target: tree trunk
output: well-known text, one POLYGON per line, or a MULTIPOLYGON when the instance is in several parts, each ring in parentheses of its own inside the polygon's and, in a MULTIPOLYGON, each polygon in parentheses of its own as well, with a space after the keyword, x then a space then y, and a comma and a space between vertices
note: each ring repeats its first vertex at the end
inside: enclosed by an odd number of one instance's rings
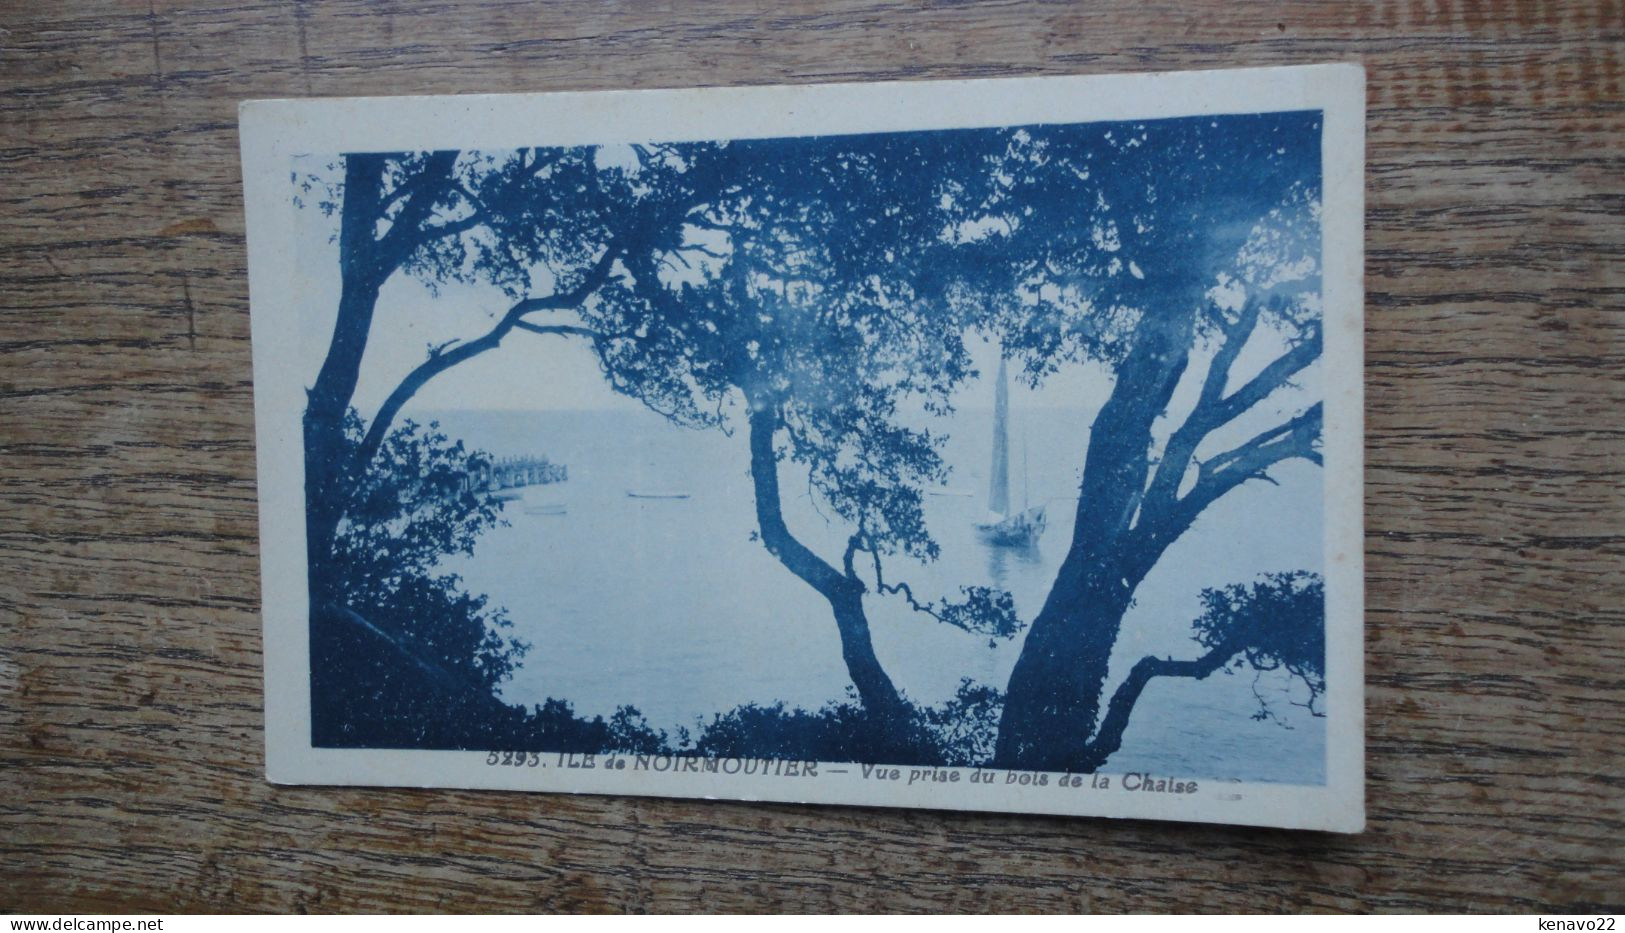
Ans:
POLYGON ((383 276, 377 262, 373 227, 381 208, 383 155, 348 155, 346 161, 345 185, 342 199, 340 241, 341 295, 332 340, 317 379, 309 392, 303 424, 306 506, 307 549, 313 605, 330 599, 331 582, 321 571, 329 564, 336 527, 344 511, 350 476, 350 448, 344 436, 344 422, 352 401, 383 276))
POLYGON ((1136 587, 1156 560, 1141 552, 1152 545, 1134 528, 1149 474, 1155 420, 1164 412, 1188 364, 1200 294, 1147 292, 1143 306, 1183 309, 1170 314, 1148 312, 1136 330, 1133 347, 1119 367, 1113 389, 1091 428, 1072 541, 1046 602, 1032 624, 1008 684, 996 750, 998 766, 1035 770, 1084 770, 1088 762, 1087 744, 1097 719, 1112 649, 1136 587))
POLYGON ((890 744, 901 744, 908 733, 908 709, 874 652, 869 625, 861 602, 866 588, 861 581, 842 573, 811 551, 790 532, 783 519, 774 442, 779 425, 777 412, 769 404, 754 407, 749 422, 752 479, 758 521, 764 546, 785 567, 819 593, 830 605, 841 637, 843 661, 865 709, 884 725, 890 744))
POLYGON ((887 723, 906 723, 907 713, 904 702, 874 652, 869 625, 862 603, 863 591, 857 588, 848 587, 834 594, 824 593, 825 598, 830 602, 841 639, 843 660, 865 708, 887 723))
POLYGON ((1057 583, 1031 627, 1008 684, 996 749, 996 763, 1002 767, 1035 770, 1082 770, 1083 754, 1096 720, 1110 656, 1133 591, 1121 578, 1108 554, 1079 553, 1067 561, 1076 564, 1065 583, 1057 583))
MULTIPOLYGON (((320 379, 310 393, 303 422, 308 556, 313 565, 329 559, 337 524, 345 508, 345 500, 352 481, 352 447, 344 435, 344 421, 349 411, 365 340, 364 331, 358 346, 341 348, 336 340, 329 361, 343 348, 347 357, 353 353, 353 364, 347 381, 341 378, 324 382, 320 379)), ((346 286, 340 304, 340 319, 362 318, 369 323, 378 295, 378 287, 362 283, 346 286)))

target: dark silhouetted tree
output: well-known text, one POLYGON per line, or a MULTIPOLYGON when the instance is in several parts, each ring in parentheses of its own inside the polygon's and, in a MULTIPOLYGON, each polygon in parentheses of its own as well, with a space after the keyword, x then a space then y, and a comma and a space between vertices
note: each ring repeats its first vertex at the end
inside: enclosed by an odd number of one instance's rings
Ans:
POLYGON ((619 389, 670 412, 673 366, 696 397, 719 413, 709 423, 727 427, 722 411, 731 400, 743 404, 755 508, 762 544, 782 565, 827 601, 840 636, 843 660, 871 724, 876 755, 924 754, 913 712, 875 656, 864 601, 866 593, 902 594, 914 607, 967 630, 1003 638, 1019 630, 1009 595, 977 587, 961 603, 920 603, 906 585, 885 580, 882 560, 894 554, 930 561, 939 553, 922 517, 923 486, 945 476, 936 435, 901 424, 900 406, 912 403, 940 413, 953 387, 972 375, 963 341, 965 326, 945 299, 939 253, 945 248, 939 176, 920 167, 945 165, 941 136, 913 134, 878 137, 737 142, 715 147, 673 147, 685 158, 706 158, 718 173, 717 196, 686 216, 688 258, 645 254, 628 260, 633 288, 594 307, 594 328, 638 337, 601 340, 605 370, 619 389), (841 555, 819 555, 792 529, 784 516, 780 466, 787 459, 806 471, 815 500, 851 529, 841 555))
POLYGON ((1114 380, 1088 434, 1073 535, 1052 587, 1030 628, 1006 692, 996 757, 1004 767, 1091 769, 1099 764, 1091 750, 1112 650, 1136 590, 1166 550, 1219 498, 1292 458, 1318 463, 1321 408, 1318 402, 1258 429, 1259 409, 1319 357, 1319 114, 1287 113, 1016 130, 985 172, 960 176, 951 195, 960 217, 953 230, 969 259, 959 298, 985 307, 984 321, 1035 383, 1068 364, 1105 365, 1114 380), (1184 414, 1168 411, 1176 389, 1204 348, 1212 353, 1194 407, 1184 414), (1234 366, 1249 341, 1266 335, 1283 349, 1251 376, 1234 366))
MULTIPOLYGON (((1195 660, 1177 660, 1147 656, 1136 663, 1112 696, 1099 728, 1087 743, 1077 761, 1083 770, 1094 771, 1119 749, 1133 709, 1146 686, 1158 676, 1203 679, 1228 665, 1260 672, 1284 671, 1306 686, 1309 698, 1302 704, 1319 716, 1318 702, 1325 690, 1324 585, 1319 575, 1301 572, 1268 575, 1253 584, 1236 584, 1201 591, 1203 611, 1193 623, 1193 639, 1207 651, 1195 660)), ((1261 699, 1258 720, 1274 715, 1261 699)))
POLYGON ((526 748, 551 740, 556 747, 591 751, 651 744, 656 736, 631 711, 610 722, 576 720, 565 705, 526 712, 499 702, 494 692, 523 656, 525 646, 505 636, 506 616, 435 567, 446 555, 471 552, 475 538, 496 519, 498 504, 465 482, 480 459, 433 431, 395 424, 403 408, 430 380, 497 346, 512 332, 597 337, 578 325, 547 318, 547 312, 583 311, 600 290, 612 286, 628 255, 664 248, 680 234, 670 221, 687 210, 680 202, 705 176, 686 167, 677 180, 658 162, 635 174, 601 162, 597 148, 520 150, 502 155, 448 152, 344 155, 342 182, 324 190, 318 177, 295 178, 300 206, 313 199, 327 213, 337 212, 341 291, 332 340, 307 402, 304 421, 307 554, 309 571, 313 729, 319 742, 526 748), (482 332, 431 348, 366 421, 352 407, 365 349, 375 329, 390 324, 388 309, 378 309, 380 290, 393 276, 414 277, 433 292, 450 281, 491 285, 512 303, 482 332))
POLYGON ((678 233, 670 221, 686 210, 679 201, 701 173, 687 171, 680 182, 650 185, 663 166, 651 165, 637 184, 625 172, 599 166, 595 147, 565 149, 523 149, 497 157, 478 153, 349 154, 343 157, 343 181, 322 206, 339 212, 341 291, 332 340, 309 396, 304 419, 307 543, 311 564, 313 611, 330 598, 334 579, 323 573, 337 527, 402 408, 427 383, 445 371, 495 348, 515 330, 539 334, 586 335, 579 326, 538 322, 543 313, 580 308, 613 277, 628 254, 664 247, 678 233), (426 359, 406 376, 368 420, 359 442, 347 439, 343 426, 354 401, 362 360, 375 324, 380 290, 393 275, 413 275, 432 290, 448 282, 483 282, 500 288, 513 302, 485 332, 429 349, 426 359))
MULTIPOLYGON (((529 647, 505 635, 510 624, 501 610, 490 607, 484 597, 467 593, 456 576, 437 569, 445 555, 470 554, 479 535, 498 521, 499 504, 466 481, 484 460, 442 435, 434 424, 424 427, 408 421, 390 435, 378 454, 379 468, 367 472, 355 489, 345 518, 338 524, 324 570, 343 582, 324 614, 348 624, 313 626, 311 683, 314 739, 318 745, 390 743, 430 737, 445 741, 450 721, 474 708, 473 720, 490 721, 498 708, 493 695, 529 647)), ((347 441, 358 444, 363 428, 354 413, 345 422, 347 441)))

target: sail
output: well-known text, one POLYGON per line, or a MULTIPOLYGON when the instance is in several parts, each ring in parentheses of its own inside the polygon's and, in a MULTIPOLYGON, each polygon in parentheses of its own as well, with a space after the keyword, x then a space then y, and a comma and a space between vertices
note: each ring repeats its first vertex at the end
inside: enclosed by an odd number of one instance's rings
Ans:
POLYGON ((990 512, 1003 516, 1009 515, 1008 396, 1006 363, 1001 356, 997 379, 994 418, 994 427, 988 508, 990 512))

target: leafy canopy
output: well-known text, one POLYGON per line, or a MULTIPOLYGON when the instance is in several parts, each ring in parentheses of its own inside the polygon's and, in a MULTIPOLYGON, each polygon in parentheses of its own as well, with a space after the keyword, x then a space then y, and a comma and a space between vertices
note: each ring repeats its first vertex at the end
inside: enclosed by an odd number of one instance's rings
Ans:
MULTIPOLYGON (((1309 687, 1309 711, 1320 714, 1316 704, 1325 691, 1324 581, 1319 575, 1304 571, 1264 575, 1259 581, 1202 590, 1201 599, 1203 610, 1193 622, 1193 639, 1216 654, 1234 658, 1235 669, 1247 667, 1260 672, 1283 670, 1309 687)), ((1255 718, 1269 718, 1268 708, 1262 706, 1255 718)))
MULTIPOLYGON (((487 597, 466 592, 458 575, 439 572, 438 565, 449 554, 471 555, 479 536, 498 523, 502 503, 465 480, 489 460, 466 450, 461 441, 450 441, 434 423, 424 426, 408 420, 390 434, 374 466, 355 480, 351 510, 336 534, 330 571, 340 583, 345 606, 370 622, 410 642, 416 653, 481 689, 491 690, 509 678, 530 646, 503 633, 512 626, 504 610, 489 606, 487 597)), ((346 439, 358 444, 363 426, 353 410, 346 422, 346 439)))

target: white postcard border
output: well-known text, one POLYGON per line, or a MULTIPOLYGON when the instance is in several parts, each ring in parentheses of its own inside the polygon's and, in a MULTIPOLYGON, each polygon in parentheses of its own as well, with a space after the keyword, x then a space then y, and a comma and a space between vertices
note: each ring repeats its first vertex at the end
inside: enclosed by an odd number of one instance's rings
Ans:
POLYGON ((239 109, 248 239, 264 619, 267 777, 274 783, 452 787, 916 807, 1201 821, 1355 832, 1364 826, 1363 554, 1363 280, 1364 71, 1357 64, 1102 76, 606 92, 248 101, 239 109), (544 752, 535 767, 490 766, 485 752, 312 748, 311 742, 301 414, 306 392, 297 375, 301 336, 293 326, 296 216, 286 185, 291 158, 299 154, 737 139, 1140 119, 1296 110, 1323 110, 1323 235, 1326 397, 1323 439, 1327 624, 1327 782, 1319 787, 1197 780, 1198 791, 1181 795, 1089 786, 1061 786, 1061 775, 969 768, 906 768, 895 781, 864 777, 861 764, 819 763, 816 776, 673 772, 628 755, 598 756, 589 770, 544 752), (916 770, 960 775, 955 781, 907 780, 916 770), (970 780, 977 771, 992 774, 992 783, 970 780))

